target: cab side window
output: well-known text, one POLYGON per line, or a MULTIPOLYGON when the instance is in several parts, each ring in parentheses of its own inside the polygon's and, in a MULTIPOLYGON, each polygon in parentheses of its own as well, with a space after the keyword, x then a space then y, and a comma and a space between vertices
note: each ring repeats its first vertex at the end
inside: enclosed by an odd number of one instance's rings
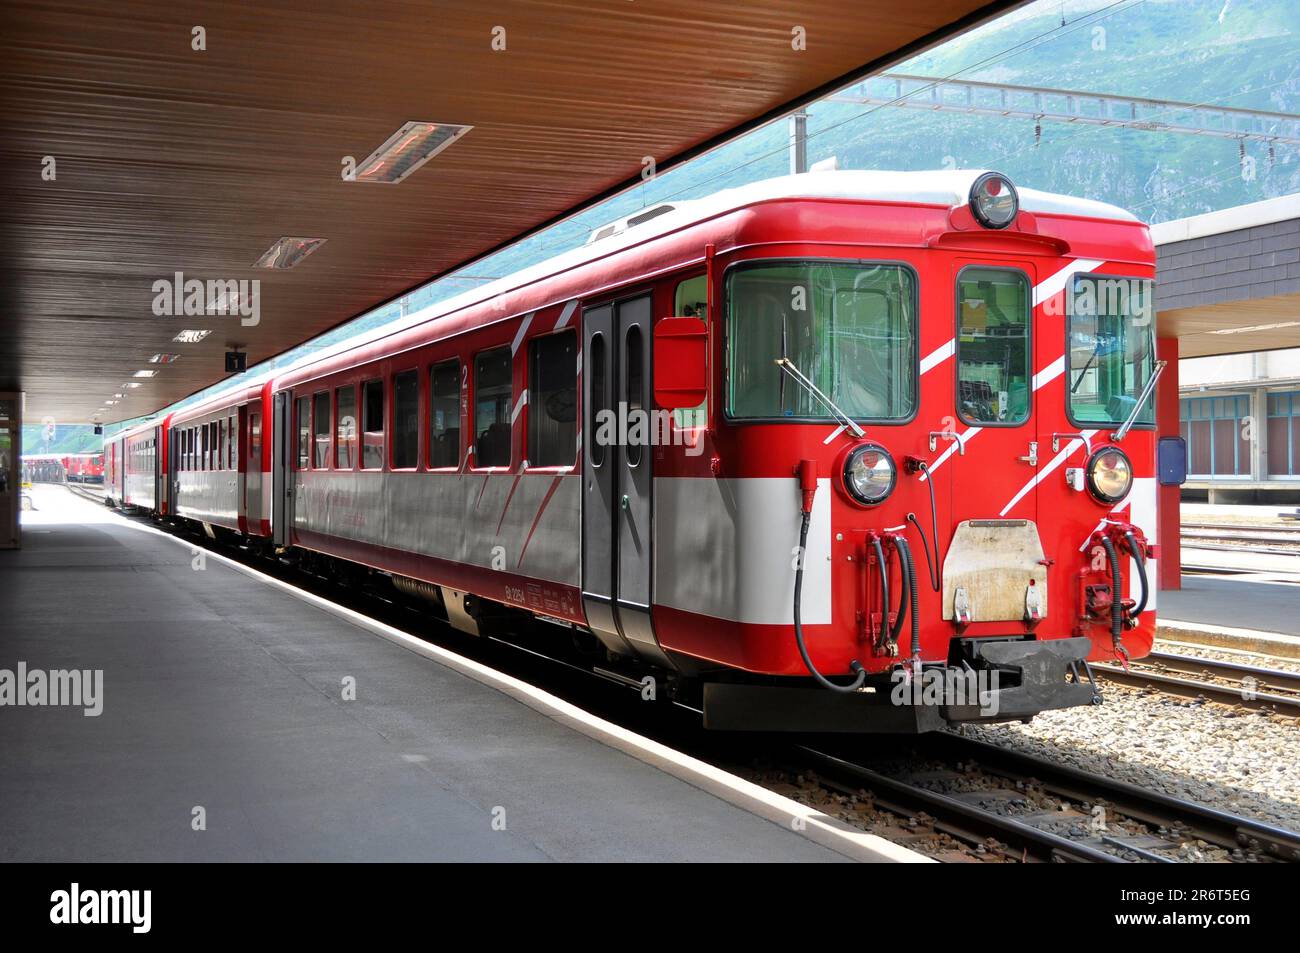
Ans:
POLYGON ((1032 357, 1030 331, 1031 306, 1029 281, 1021 271, 968 266, 959 273, 957 285, 957 396, 958 414, 967 424, 990 425, 1017 425, 1029 418, 1032 357))

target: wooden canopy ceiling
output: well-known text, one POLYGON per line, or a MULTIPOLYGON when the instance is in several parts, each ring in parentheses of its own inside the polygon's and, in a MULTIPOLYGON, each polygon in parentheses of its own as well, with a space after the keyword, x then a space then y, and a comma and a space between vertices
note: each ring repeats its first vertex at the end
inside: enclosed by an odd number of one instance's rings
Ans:
POLYGON ((6 1, 0 16, 0 153, 5 167, 0 222, 0 387, 26 390, 28 420, 111 421, 150 412, 223 378, 223 351, 239 345, 254 364, 639 179, 644 155, 663 168, 790 108, 1018 4, 975 0, 750 0, 744 4, 670 0, 521 0, 184 2, 145 0, 6 1), (343 156, 361 160, 412 119, 471 125, 473 130, 396 186, 343 181, 343 156), (260 322, 247 328, 235 317, 155 317, 154 282, 177 274, 200 279, 261 279, 260 322), (328 241, 292 271, 257 271, 251 264, 281 236, 323 237, 328 241), (181 329, 211 329, 202 344, 173 343, 181 329), (156 353, 180 354, 174 364, 150 365, 156 353))

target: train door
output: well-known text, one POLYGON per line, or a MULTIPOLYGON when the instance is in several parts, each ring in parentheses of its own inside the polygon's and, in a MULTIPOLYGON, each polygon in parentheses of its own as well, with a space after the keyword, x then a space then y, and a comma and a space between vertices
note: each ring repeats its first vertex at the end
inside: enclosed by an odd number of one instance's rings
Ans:
MULTIPOLYGON (((630 650, 662 664, 671 664, 658 645, 650 619, 652 556, 652 450, 647 441, 624 439, 637 432, 631 422, 652 410, 651 338, 653 313, 649 294, 585 310, 584 317, 584 378, 587 383, 583 432, 584 449, 583 548, 583 602, 591 628, 608 648, 627 654, 630 650)), ((639 430, 648 436, 653 429, 647 424, 639 430)))
POLYGON ((153 496, 155 512, 160 514, 165 512, 167 470, 163 453, 164 446, 162 426, 158 426, 154 429, 151 447, 151 460, 153 472, 153 496))
POLYGON ((1034 315, 1036 268, 1031 260, 957 260, 952 276, 955 302, 954 373, 955 412, 965 451, 949 458, 954 532, 945 561, 944 618, 973 621, 1021 621, 1046 612, 1046 574, 1042 539, 1038 531, 1038 481, 1044 449, 1038 427, 1035 383, 1042 380, 1034 315))
POLYGON ((241 466, 244 484, 243 489, 242 507, 247 523, 247 532, 258 534, 262 533, 262 483, 261 454, 262 424, 260 406, 255 404, 242 409, 243 439, 241 466))
POLYGON ((291 468, 291 457, 294 447, 294 436, 291 430, 291 392, 283 391, 275 394, 273 400, 271 485, 272 515, 272 542, 278 546, 287 546, 289 542, 289 530, 293 517, 293 486, 291 468))

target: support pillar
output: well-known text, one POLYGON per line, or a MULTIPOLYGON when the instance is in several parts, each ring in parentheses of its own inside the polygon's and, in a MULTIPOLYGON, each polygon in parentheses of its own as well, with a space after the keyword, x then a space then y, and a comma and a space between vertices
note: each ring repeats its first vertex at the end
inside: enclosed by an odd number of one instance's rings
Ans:
MULTIPOLYGON (((1159 552, 1157 585, 1160 590, 1181 590, 1180 502, 1181 490, 1180 486, 1167 486, 1157 485, 1157 531, 1159 552)), ((1180 435, 1179 378, 1179 343, 1177 338, 1157 338, 1157 356, 1168 364, 1157 386, 1156 402, 1157 437, 1180 435)))

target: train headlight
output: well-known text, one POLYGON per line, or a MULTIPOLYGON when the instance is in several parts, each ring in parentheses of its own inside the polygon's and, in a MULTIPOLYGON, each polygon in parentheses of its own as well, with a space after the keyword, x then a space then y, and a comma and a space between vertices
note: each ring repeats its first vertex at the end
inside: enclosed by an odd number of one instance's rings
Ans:
POLYGON ((1130 490, 1133 478, 1131 462, 1121 449, 1111 446, 1104 446, 1093 452, 1089 459, 1086 469, 1086 478, 1088 487, 1093 496, 1103 503, 1115 504, 1122 500, 1130 490))
POLYGON ((890 495, 896 483, 897 469, 893 459, 883 447, 868 443, 852 448, 845 458, 842 473, 844 488, 853 501, 864 506, 873 506, 882 502, 890 495))
POLYGON ((1019 208, 1018 195, 1010 180, 1000 173, 988 172, 978 177, 972 185, 969 197, 969 202, 972 212, 979 223, 987 228, 999 229, 1008 227, 1014 220, 1019 208))

